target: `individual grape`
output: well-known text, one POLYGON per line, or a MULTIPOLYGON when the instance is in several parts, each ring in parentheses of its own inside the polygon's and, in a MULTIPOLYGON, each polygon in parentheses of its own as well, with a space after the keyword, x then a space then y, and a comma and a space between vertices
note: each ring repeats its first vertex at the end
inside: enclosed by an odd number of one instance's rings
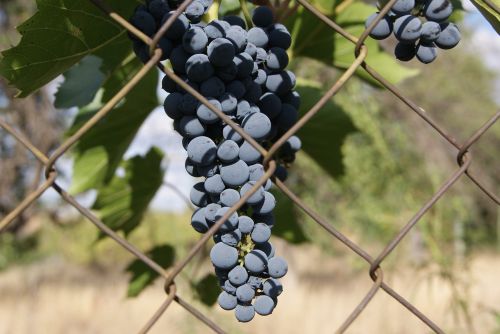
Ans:
MULTIPOLYGON (((248 41, 246 46, 244 52, 248 54, 249 54, 254 60, 257 52, 257 46, 249 41, 248 41)), ((249 36, 248 37, 250 40, 249 36)))
POLYGON ((209 23, 206 27, 204 27, 205 32, 209 38, 209 39, 213 39, 225 37, 226 33, 226 30, 229 29, 230 25, 229 23, 221 20, 214 20, 209 23))
POLYGON ((284 132, 291 128, 297 121, 298 119, 298 111, 291 105, 284 103, 283 102, 281 110, 275 121, 277 124, 279 129, 284 132))
POLYGON ((227 15, 229 16, 224 16, 222 20, 226 21, 227 22, 231 25, 234 25, 239 26, 244 29, 246 29, 246 24, 244 19, 239 16, 235 15, 227 15))
POLYGON ((258 63, 260 63, 265 62, 265 61, 267 58, 267 51, 263 48, 257 48, 255 59, 258 63))
MULTIPOLYGON (((236 294, 236 288, 235 286, 231 284, 229 280, 225 280, 224 285, 222 287, 223 290, 228 293, 235 296, 236 294)), ((218 269, 217 266, 216 269, 218 269)))
POLYGON ((201 2, 197 1, 192 1, 188 6, 185 11, 185 14, 191 23, 197 23, 201 21, 202 17, 205 12, 205 8, 201 2))
POLYGON ((255 245, 255 248, 261 250, 267 255, 268 259, 273 258, 275 254, 275 250, 273 245, 268 241, 261 243, 255 245))
POLYGON ((226 140, 220 144, 217 151, 217 156, 219 160, 225 163, 231 163, 237 160, 239 155, 239 147, 237 143, 231 140, 226 140))
POLYGON ((235 48, 238 52, 242 52, 245 48, 247 43, 247 31, 242 28, 239 26, 231 26, 226 32, 225 37, 230 41, 231 41, 235 48))
POLYGON ((243 52, 238 54, 233 58, 233 62, 236 66, 237 70, 237 76, 240 78, 244 78, 250 76, 252 72, 253 66, 253 60, 251 56, 243 52))
POLYGON ((426 64, 430 63, 436 59, 437 55, 437 49, 434 43, 419 43, 416 47, 416 56, 419 61, 425 64, 426 64))
POLYGON ((225 93, 219 98, 219 102, 221 103, 221 108, 223 112, 227 115, 233 115, 236 110, 237 104, 238 102, 236 98, 233 94, 229 93, 225 93))
POLYGON ((299 137, 294 135, 287 139, 286 144, 290 146, 290 147, 293 152, 297 152, 301 149, 302 143, 299 137))
POLYGON ((404 61, 408 61, 414 58, 416 54, 415 45, 413 44, 398 43, 395 48, 395 55, 398 60, 404 61))
POLYGON ((253 206, 254 212, 259 215, 265 215, 271 213, 274 208, 276 204, 276 201, 274 196, 269 192, 265 192, 263 201, 253 206))
POLYGON ((253 27, 248 31, 247 35, 248 43, 252 43, 255 47, 266 48, 268 44, 269 40, 269 39, 268 35, 265 30, 259 27, 253 27))
POLYGON ((415 0, 397 0, 391 8, 392 12, 399 16, 403 15, 410 14, 412 10, 415 6, 415 0))
POLYGON ((461 39, 461 35, 459 29, 455 24, 451 23, 444 23, 440 25, 441 27, 441 32, 435 43, 439 48, 444 49, 450 49, 454 47, 459 43, 461 39))
POLYGON ((204 96, 208 96, 216 98, 219 98, 225 91, 225 86, 223 82, 218 77, 214 76, 210 78, 201 83, 200 88, 200 93, 204 96))
POLYGON ((283 95, 289 92, 293 88, 294 84, 294 78, 289 71, 286 71, 278 73, 267 75, 266 88, 271 92, 275 93, 278 95, 283 95))
POLYGON ((226 206, 231 207, 237 203, 240 199, 240 195, 238 191, 233 189, 226 189, 220 194, 220 198, 222 205, 226 206))
POLYGON ((255 225, 251 235, 252 240, 256 243, 263 243, 269 240, 271 235, 271 230, 268 225, 261 223, 260 223, 255 224, 255 225))
POLYGON ((269 92, 267 92, 262 95, 257 103, 261 111, 271 119, 275 118, 280 112, 282 107, 282 103, 279 97, 273 93, 269 92))
MULTIPOLYGON (((248 166, 243 160, 239 160, 234 163, 223 165, 220 170, 221 177, 226 185, 230 187, 238 187, 242 185, 248 181, 249 173, 248 166)), ((241 147, 240 149, 240 155, 241 153, 241 147)))
POLYGON ((200 233, 204 233, 208 231, 209 227, 205 218, 205 214, 206 212, 205 208, 198 208, 192 215, 191 220, 191 224, 194 230, 200 233))
POLYGON ((255 315, 255 311, 253 306, 251 305, 246 305, 238 304, 235 309, 235 316, 239 322, 247 322, 251 321, 254 317, 255 315))
MULTIPOLYGON (((172 40, 181 40, 184 34, 189 27, 189 21, 184 14, 180 14, 174 21, 167 31, 163 35, 172 40)), ((170 17, 174 15, 175 11, 167 12, 163 17, 161 21, 161 25, 165 24, 165 23, 170 17)))
MULTIPOLYGON (((254 193, 247 199, 246 203, 250 205, 252 205, 257 204, 263 200, 264 200, 264 189, 261 185, 255 193, 254 193)), ((257 181, 250 181, 246 183, 241 187, 240 192, 241 197, 242 197, 253 187, 256 182, 257 181)))
POLYGON ((201 82, 211 77, 214 73, 214 69, 207 56, 203 54, 195 54, 188 58, 186 62, 185 69, 187 75, 189 79, 195 82, 201 82))
MULTIPOLYGON (((369 35, 373 38, 379 40, 387 38, 392 33, 393 27, 391 20, 386 16, 379 21, 370 33, 369 35)), ((378 15, 378 13, 375 13, 368 17, 368 18, 365 23, 365 28, 367 28, 375 19, 378 15)), ((399 0, 402 1, 404 0, 399 0)))
POLYGON ((268 260, 268 271, 269 275, 273 278, 280 278, 286 275, 286 274, 288 270, 288 265, 286 261, 283 258, 279 257, 274 257, 268 260))
POLYGON ((238 259, 238 251, 233 247, 227 245, 221 242, 217 243, 214 247, 210 250, 210 258, 214 266, 223 269, 230 269, 234 267, 237 263, 238 259))
POLYGON ((216 221, 216 215, 217 211, 221 208, 221 205, 214 203, 209 203, 205 208, 204 213, 206 221, 211 225, 216 221))
POLYGON ((252 22, 256 25, 254 26, 265 28, 269 26, 273 23, 273 19, 274 19, 272 10, 268 7, 264 6, 260 6, 255 8, 252 14, 252 22))
POLYGON ((220 239, 221 239, 222 242, 230 246, 235 247, 236 247, 241 240, 242 234, 237 228, 236 230, 223 234, 220 239))
POLYGON ((395 21, 394 26, 394 34, 400 42, 409 44, 414 42, 419 39, 421 33, 422 25, 420 19, 414 16, 410 15, 405 15, 400 17, 395 21))
POLYGON ((239 302, 246 303, 250 302, 254 297, 255 295, 255 290, 248 284, 243 284, 236 289, 236 296, 239 302))
POLYGON ((221 174, 216 174, 212 176, 207 178, 204 183, 204 187, 205 191, 209 193, 209 194, 218 195, 224 191, 225 187, 225 186, 220 175, 221 174))
POLYGON ((261 277, 250 275, 248 278, 248 279, 247 283, 255 289, 261 289, 262 287, 263 280, 261 277))
POLYGON ((197 107, 199 103, 197 99, 191 95, 187 93, 183 95, 179 108, 183 111, 184 115, 194 115, 197 107))
POLYGON ((162 80, 162 89, 167 92, 169 93, 173 93, 176 92, 177 87, 177 83, 171 79, 168 75, 165 75, 162 80))
POLYGON ((257 163, 261 158, 261 155, 259 151, 246 141, 245 140, 241 146, 240 145, 239 156, 241 160, 242 160, 249 165, 257 163))
POLYGON ((164 105, 164 109, 166 113, 170 118, 175 119, 180 119, 183 115, 182 110, 179 109, 179 105, 182 99, 183 95, 179 93, 173 92, 175 93, 171 93, 165 98, 164 105))
POLYGON ((218 303, 221 308, 225 310, 232 310, 236 308, 237 304, 237 298, 234 296, 226 292, 227 291, 222 291, 219 295, 218 299, 218 303))
MULTIPOLYGON (((200 120, 202 122, 206 124, 213 124, 219 121, 219 118, 217 114, 216 114, 204 104, 200 103, 197 108, 196 110, 196 114, 200 120)), ((221 110, 222 109, 221 105, 219 101, 213 98, 209 98, 208 100, 210 104, 216 108, 217 110, 221 110)))
POLYGON ((254 249, 254 250, 245 255, 244 260, 244 265, 246 269, 253 273, 261 273, 266 269, 268 261, 267 256, 263 251, 254 249))
POLYGON ((175 73, 180 74, 185 74, 186 72, 185 68, 186 64, 187 61, 190 56, 184 49, 182 46, 177 46, 177 47, 173 49, 169 59, 173 69, 175 73))
POLYGON ((258 69, 257 73, 254 77, 254 82, 258 84, 259 85, 264 85, 266 81, 267 77, 267 73, 263 70, 262 69, 258 69))
POLYGON ((204 186, 203 182, 198 182, 191 188, 190 195, 190 199, 192 203, 196 206, 201 207, 203 207, 207 205, 207 195, 205 192, 204 186))
POLYGON ((269 32, 269 46, 272 47, 278 47, 282 48, 286 50, 287 49, 291 46, 292 40, 291 35, 285 26, 281 24, 274 24, 269 32))
POLYGON ((270 297, 266 295, 260 295, 262 296, 258 296, 255 300, 254 306, 255 312, 261 315, 268 315, 272 313, 276 304, 274 300, 270 297))
POLYGON ((240 143, 241 143, 243 139, 240 134, 231 127, 232 126, 226 125, 223 129, 223 135, 224 139, 229 140, 231 140, 239 144, 240 143))
MULTIPOLYGON (((182 39, 182 44, 186 52, 193 54, 200 53, 204 52, 207 46, 208 42, 208 38, 203 29, 199 27, 194 26, 187 30, 182 39)), ((196 4, 197 2, 191 3, 196 4)))
POLYGON ((211 63, 215 66, 222 67, 230 65, 235 55, 235 49, 231 41, 225 38, 219 37, 210 42, 207 48, 207 53, 211 63))
POLYGON ((156 23, 154 18, 149 12, 143 11, 138 11, 133 14, 133 15, 130 20, 131 24, 148 36, 152 36, 155 34, 156 30, 156 23))
POLYGON ((244 267, 240 266, 235 266, 228 274, 228 278, 231 283, 235 286, 240 286, 247 282, 249 276, 247 271, 244 267))
POLYGON ((439 36, 441 32, 441 28, 439 23, 430 21, 426 22, 422 25, 421 36, 420 36, 422 41, 427 42, 433 42, 438 39, 439 36))
POLYGON ((252 229, 253 231, 254 224, 253 220, 250 217, 246 216, 239 216, 238 228, 242 233, 246 234, 251 233, 252 229))
POLYGON ((253 81, 251 81, 247 87, 247 89, 246 93, 244 97, 245 100, 251 103, 257 103, 259 99, 262 94, 262 90, 261 86, 253 81))
POLYGON ((230 93, 236 97, 234 98, 240 99, 244 96, 246 92, 246 88, 242 82, 238 80, 233 80, 235 81, 231 81, 227 86, 226 84, 226 92, 230 93))
POLYGON ((179 132, 184 136, 190 138, 201 136, 205 133, 205 127, 198 119, 198 118, 191 116, 185 116, 180 119, 179 126, 179 132))
POLYGON ((274 171, 274 176, 279 179, 279 180, 283 182, 287 179, 288 175, 286 168, 281 165, 278 165, 276 168, 275 173, 274 171))
POLYGON ((263 165, 259 164, 254 164, 250 166, 249 167, 249 180, 252 181, 257 181, 261 178, 262 178, 265 173, 265 171, 263 165))
POLYGON ((280 71, 284 69, 288 64, 289 60, 288 56, 285 50, 281 48, 277 47, 273 47, 268 51, 268 55, 266 61, 266 67, 274 71, 280 71))
MULTIPOLYGON (((231 214, 227 220, 221 225, 220 230, 222 232, 227 232, 232 231, 237 228, 238 222, 238 216, 236 212, 231 214)), ((227 207, 221 207, 216 213, 216 221, 220 220, 229 210, 231 208, 227 207)))
POLYGON ((251 107, 248 101, 244 100, 240 100, 237 105, 236 116, 238 121, 244 120, 252 111, 251 107))
POLYGON ((161 20, 162 18, 170 9, 167 3, 162 0, 154 0, 150 1, 147 8, 149 12, 157 21, 161 20))
POLYGON ((272 278, 270 278, 263 283, 262 289, 265 295, 266 295, 272 298, 275 298, 281 294, 283 290, 283 287, 279 280, 272 278))
POLYGON ((201 165, 208 165, 212 163, 216 158, 217 147, 213 141, 209 138, 204 136, 198 136, 190 141, 188 145, 187 151, 189 159, 195 163, 201 165))
POLYGON ((448 0, 429 0, 426 4, 424 8, 424 14, 426 18, 430 21, 442 22, 448 18, 452 14, 453 8, 452 3, 448 0))

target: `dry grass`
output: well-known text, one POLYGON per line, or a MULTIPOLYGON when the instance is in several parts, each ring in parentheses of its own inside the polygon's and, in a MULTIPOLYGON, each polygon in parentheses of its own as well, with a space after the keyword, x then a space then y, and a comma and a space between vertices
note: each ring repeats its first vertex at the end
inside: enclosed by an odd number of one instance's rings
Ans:
MULTIPOLYGON (((0 275, 0 333, 18 334, 31 333, 134 333, 141 327, 163 300, 162 287, 159 281, 134 300, 125 298, 127 279, 119 268, 104 270, 87 266, 78 266, 56 258, 23 267, 13 268, 0 275)), ((280 252, 291 258, 291 270, 284 280, 285 290, 273 315, 269 317, 257 317, 249 324, 237 324, 231 313, 198 305, 223 327, 231 333, 271 333, 275 334, 332 333, 361 299, 372 284, 365 271, 353 271, 342 265, 350 259, 327 258, 313 247, 290 247, 279 243, 280 252)), ((500 309, 500 255, 482 254, 470 259, 467 269, 458 275, 469 287, 468 295, 472 324, 468 328, 462 317, 454 318, 454 312, 459 306, 450 302, 451 290, 449 285, 435 275, 428 275, 431 269, 421 270, 405 268, 386 273, 386 277, 390 284, 450 333, 494 333, 499 325, 488 309, 500 309)), ((429 333, 430 331, 400 305, 383 292, 379 293, 347 333, 429 333)), ((207 333, 210 331, 174 303, 151 332, 156 333, 207 333)), ((190 298, 186 285, 180 283, 180 295, 190 298)))

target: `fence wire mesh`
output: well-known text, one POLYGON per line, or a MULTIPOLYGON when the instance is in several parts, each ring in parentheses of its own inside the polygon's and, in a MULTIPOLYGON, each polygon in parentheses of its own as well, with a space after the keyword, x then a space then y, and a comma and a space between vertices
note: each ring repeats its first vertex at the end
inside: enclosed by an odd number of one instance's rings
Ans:
POLYGON ((344 333, 362 312, 380 289, 384 291, 436 333, 445 333, 440 327, 385 282, 381 264, 398 246, 408 233, 457 181, 465 175, 496 204, 500 204, 499 197, 485 186, 469 169, 473 160, 470 149, 496 122, 500 116, 499 110, 489 119, 467 140, 462 144, 457 142, 445 129, 430 118, 421 107, 407 97, 365 62, 368 50, 364 42, 371 31, 390 9, 396 0, 389 1, 380 11, 377 17, 365 30, 360 37, 353 36, 305 0, 297 0, 297 6, 302 6, 335 33, 339 34, 355 45, 355 59, 352 63, 313 107, 303 114, 299 121, 267 150, 262 147, 239 126, 211 104, 201 95, 170 70, 159 63, 163 51, 155 46, 176 19, 193 0, 184 1, 153 37, 148 37, 115 12, 103 0, 89 0, 97 7, 131 33, 149 45, 151 58, 116 95, 112 98, 90 119, 56 149, 51 156, 47 156, 25 137, 1 118, 0 127, 12 136, 36 157, 44 167, 46 180, 34 191, 29 194, 18 206, 0 221, 0 233, 48 189, 53 188, 63 199, 77 210, 100 230, 159 274, 165 281, 166 299, 138 333, 147 333, 169 308, 174 301, 216 333, 226 333, 222 328, 199 310, 178 295, 175 281, 176 277, 201 250, 222 224, 235 212, 242 207, 248 198, 271 177, 277 187, 298 207, 333 237, 367 262, 373 285, 356 307, 338 328, 335 333, 344 333), (116 106, 150 70, 156 70, 157 66, 168 76, 217 115, 262 154, 266 171, 262 178, 219 220, 197 241, 184 258, 169 268, 163 268, 128 241, 121 237, 108 227, 90 211, 58 185, 55 164, 73 145, 116 106), (456 158, 458 167, 420 209, 399 231, 380 253, 375 256, 371 255, 335 228, 333 224, 323 218, 303 201, 281 181, 273 177, 276 166, 273 156, 281 146, 313 117, 344 85, 360 67, 364 70, 411 110, 417 114, 451 145, 457 150, 456 158))

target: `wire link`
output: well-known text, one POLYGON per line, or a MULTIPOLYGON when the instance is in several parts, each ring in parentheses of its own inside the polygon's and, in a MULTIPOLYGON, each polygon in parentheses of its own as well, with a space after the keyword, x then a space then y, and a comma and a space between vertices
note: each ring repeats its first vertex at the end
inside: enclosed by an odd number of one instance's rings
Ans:
POLYGON ((500 118, 499 110, 466 141, 461 145, 414 102, 409 99, 395 86, 388 81, 365 62, 369 50, 364 43, 370 32, 389 10, 396 0, 390 0, 381 10, 373 22, 367 27, 359 38, 350 34, 331 19, 305 0, 296 0, 302 6, 336 33, 353 43, 355 59, 319 101, 305 113, 295 125, 281 137, 267 150, 246 133, 241 127, 212 105, 208 100, 187 84, 173 72, 159 63, 163 53, 157 45, 162 36, 166 33, 175 20, 193 0, 185 0, 152 38, 145 35, 101 0, 88 0, 130 33, 149 45, 151 58, 118 93, 109 100, 99 111, 56 149, 49 158, 22 134, 17 131, 4 120, 0 119, 0 127, 12 136, 38 159, 45 167, 46 180, 34 191, 27 195, 17 207, 0 220, 0 232, 4 231, 22 212, 34 203, 47 189, 52 188, 69 204, 75 208, 101 231, 152 269, 165 279, 165 287, 166 299, 138 333, 148 333, 174 301, 216 333, 226 332, 199 310, 178 295, 174 280, 202 249, 217 230, 232 214, 237 211, 254 192, 271 177, 278 189, 306 214, 333 237, 367 262, 369 266, 368 273, 374 284, 335 333, 344 333, 360 315, 376 294, 381 289, 398 302, 436 333, 445 333, 441 328, 386 283, 381 265, 423 217, 464 174, 496 204, 500 204, 498 196, 484 186, 469 170, 472 160, 470 149, 500 118), (154 70, 156 66, 185 90, 196 98, 238 133, 251 145, 262 154, 265 168, 265 173, 246 194, 193 245, 185 257, 170 268, 163 268, 128 241, 121 237, 108 227, 88 209, 83 206, 55 182, 58 175, 54 164, 94 126, 113 110, 116 105, 139 83, 149 71, 154 70), (400 230, 375 259, 363 249, 335 228, 333 224, 323 218, 296 195, 281 181, 273 177, 276 166, 273 156, 282 145, 314 116, 333 97, 356 72, 363 69, 411 110, 417 114, 451 145, 458 150, 456 158, 459 167, 408 222, 400 230))

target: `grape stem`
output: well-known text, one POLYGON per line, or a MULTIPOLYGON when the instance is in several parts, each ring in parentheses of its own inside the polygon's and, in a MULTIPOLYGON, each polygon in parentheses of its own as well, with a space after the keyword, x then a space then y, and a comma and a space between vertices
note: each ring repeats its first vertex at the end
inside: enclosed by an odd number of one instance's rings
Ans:
POLYGON ((217 19, 220 6, 220 0, 215 0, 207 13, 208 18, 208 22, 210 22, 217 19))
POLYGON ((248 28, 253 27, 253 23, 252 22, 250 13, 246 2, 248 0, 240 0, 240 6, 242 10, 247 26, 248 28))

